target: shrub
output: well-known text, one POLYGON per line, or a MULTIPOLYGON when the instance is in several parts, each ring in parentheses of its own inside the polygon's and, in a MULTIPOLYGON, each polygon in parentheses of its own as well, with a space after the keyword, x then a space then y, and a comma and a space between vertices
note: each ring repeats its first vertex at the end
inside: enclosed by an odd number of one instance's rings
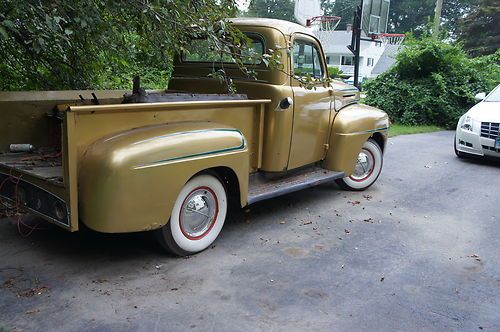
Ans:
POLYGON ((328 76, 333 79, 341 77, 341 74, 343 74, 343 72, 340 68, 333 66, 328 66, 328 76))
POLYGON ((405 47, 396 57, 396 65, 388 71, 371 80, 365 84, 367 94, 366 103, 383 109, 389 114, 392 121, 409 125, 436 125, 447 128, 453 128, 461 115, 473 106, 475 93, 489 91, 500 82, 500 51, 488 56, 471 59, 467 57, 460 44, 444 42, 424 35, 419 39, 409 40, 405 47))

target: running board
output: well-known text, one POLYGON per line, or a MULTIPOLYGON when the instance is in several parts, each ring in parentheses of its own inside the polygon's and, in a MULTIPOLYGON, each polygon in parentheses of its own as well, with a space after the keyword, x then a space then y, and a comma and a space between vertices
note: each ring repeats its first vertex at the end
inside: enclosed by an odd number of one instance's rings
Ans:
POLYGON ((279 178, 270 178, 264 174, 259 173, 255 173, 250 176, 249 183, 249 188, 248 203, 249 205, 260 201, 276 197, 311 187, 330 182, 336 179, 342 178, 346 175, 342 172, 330 171, 317 166, 296 172, 279 178))

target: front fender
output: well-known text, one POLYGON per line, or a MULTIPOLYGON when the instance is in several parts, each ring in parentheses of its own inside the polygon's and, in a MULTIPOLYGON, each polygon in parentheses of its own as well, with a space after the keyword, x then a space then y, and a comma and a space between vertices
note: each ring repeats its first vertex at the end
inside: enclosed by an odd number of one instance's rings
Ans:
POLYGON ((323 162, 323 167, 330 170, 345 172, 346 175, 350 175, 353 171, 356 163, 357 157, 365 141, 372 136, 380 134, 383 150, 387 139, 387 135, 389 124, 389 120, 386 113, 376 108, 362 104, 352 104, 341 109, 335 116, 329 140, 329 150, 323 162))
MULTIPOLYGON (((82 158, 79 171, 79 204, 81 220, 90 228, 97 231, 110 233, 143 231, 161 227, 168 222, 173 205, 181 189, 190 178, 201 171, 216 167, 227 167, 233 170, 238 177, 241 193, 248 191, 249 154, 244 137, 240 131, 220 124, 208 122, 184 122, 133 129, 101 139, 89 146, 82 158)), ((247 198, 242 193, 242 199, 247 198)))

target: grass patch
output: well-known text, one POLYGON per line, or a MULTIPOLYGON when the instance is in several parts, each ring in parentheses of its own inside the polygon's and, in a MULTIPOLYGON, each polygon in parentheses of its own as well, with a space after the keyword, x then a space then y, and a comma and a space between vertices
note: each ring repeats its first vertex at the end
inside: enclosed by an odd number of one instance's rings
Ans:
POLYGON ((431 125, 415 125, 415 126, 396 124, 391 124, 389 130, 389 137, 392 137, 400 135, 416 134, 421 133, 426 133, 440 131, 444 129, 442 128, 437 126, 431 125))

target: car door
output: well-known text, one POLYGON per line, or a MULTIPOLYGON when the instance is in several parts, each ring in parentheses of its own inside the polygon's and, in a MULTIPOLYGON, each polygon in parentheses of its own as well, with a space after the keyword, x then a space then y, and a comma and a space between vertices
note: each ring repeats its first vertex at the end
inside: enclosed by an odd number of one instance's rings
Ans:
POLYGON ((319 80, 326 78, 326 67, 321 49, 317 41, 312 37, 302 34, 296 33, 292 38, 293 49, 291 59, 291 70, 292 72, 291 83, 293 94, 293 102, 294 112, 292 136, 288 169, 292 169, 322 160, 325 156, 329 132, 329 126, 331 114, 333 89, 319 80), (309 74, 318 81, 312 90, 305 87, 296 79, 292 76, 300 76, 304 77, 309 74))

